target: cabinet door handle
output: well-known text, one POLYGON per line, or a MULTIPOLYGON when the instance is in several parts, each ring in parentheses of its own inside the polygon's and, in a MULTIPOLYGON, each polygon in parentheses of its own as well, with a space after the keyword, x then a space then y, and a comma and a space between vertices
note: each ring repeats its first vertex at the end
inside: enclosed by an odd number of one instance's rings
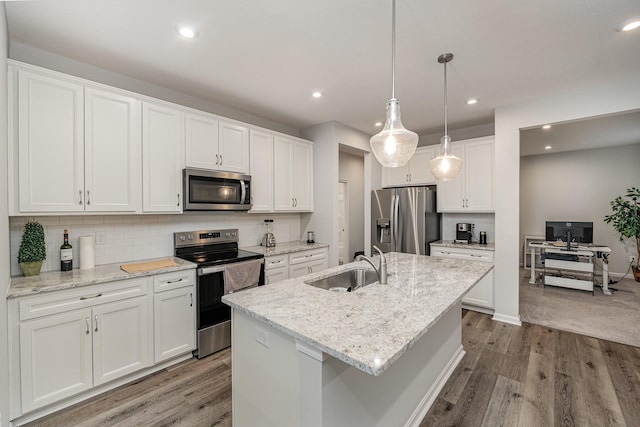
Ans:
POLYGON ((85 318, 86 326, 86 335, 90 334, 90 330, 89 317, 87 317, 85 318))
POLYGON ((223 162, 223 157, 221 153, 220 155, 220 166, 222 166, 223 162))
POLYGON ((82 192, 83 191, 79 190, 79 205, 82 205, 82 192))
POLYGON ((192 308, 193 304, 193 293, 190 293, 190 305, 192 308))
POLYGON ((177 197, 177 206, 180 206, 180 195, 178 192, 177 197))
POLYGON ((98 317, 96 314, 94 317, 95 325, 95 327, 94 332, 98 332, 98 317))
POLYGON ((87 190, 87 205, 88 205, 92 204, 90 202, 90 190, 87 190))
POLYGON ((295 207, 297 207, 297 198, 293 199, 295 200, 295 207))
POLYGON ((216 153, 216 165, 219 165, 219 154, 216 153))
POLYGON ((292 203, 291 206, 294 207, 294 200, 292 197, 291 201, 292 199, 292 203))
POLYGON ((97 298, 102 296, 102 293, 100 293, 98 294, 93 296, 85 297, 80 297, 80 300, 85 300, 90 299, 97 298))

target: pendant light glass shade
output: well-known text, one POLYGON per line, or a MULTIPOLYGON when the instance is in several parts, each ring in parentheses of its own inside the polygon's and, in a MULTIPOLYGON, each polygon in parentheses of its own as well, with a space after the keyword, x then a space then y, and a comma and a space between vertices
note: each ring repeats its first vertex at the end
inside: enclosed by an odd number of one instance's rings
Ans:
POLYGON ((397 167, 405 165, 413 155, 416 149, 418 141, 418 135, 414 132, 405 129, 401 122, 400 113, 400 106, 398 101, 395 96, 395 0, 392 0, 392 96, 387 105, 386 123, 382 131, 375 135, 370 139, 370 143, 372 151, 378 161, 385 167, 397 167))
POLYGON ((463 160, 455 156, 451 152, 451 139, 448 135, 447 128, 447 83, 446 64, 454 58, 452 53, 443 54, 438 57, 438 62, 444 64, 444 96, 445 102, 444 109, 445 133, 441 140, 440 150, 439 155, 429 162, 429 167, 432 174, 436 179, 443 181, 448 181, 456 177, 462 168, 463 160))
POLYGON ((413 155, 416 149, 418 141, 418 135, 415 133, 404 128, 401 121, 400 105, 396 99, 391 99, 387 105, 387 116, 385 126, 381 132, 373 136, 370 140, 371 147, 375 156, 382 165, 388 167, 397 167, 405 165, 413 155))

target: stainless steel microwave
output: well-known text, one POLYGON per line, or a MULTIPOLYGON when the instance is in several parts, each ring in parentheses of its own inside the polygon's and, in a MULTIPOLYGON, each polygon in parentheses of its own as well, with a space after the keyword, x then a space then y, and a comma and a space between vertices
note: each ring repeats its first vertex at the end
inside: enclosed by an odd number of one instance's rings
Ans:
POLYGON ((187 168, 183 170, 184 211, 222 211, 226 210, 239 211, 247 211, 252 208, 251 187, 251 177, 248 175, 230 172, 205 170, 203 169, 187 168))

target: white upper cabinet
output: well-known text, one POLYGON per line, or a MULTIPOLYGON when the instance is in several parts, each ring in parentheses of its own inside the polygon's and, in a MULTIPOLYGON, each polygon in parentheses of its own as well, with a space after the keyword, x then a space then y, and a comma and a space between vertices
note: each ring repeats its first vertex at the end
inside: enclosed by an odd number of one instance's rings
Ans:
MULTIPOLYGON (((17 132, 13 134, 17 161, 19 192, 19 212, 65 212, 84 211, 84 154, 83 131, 83 86, 67 81, 25 71, 14 72, 17 83, 17 132)), ((15 126, 15 107, 11 125, 15 126)))
POLYGON ((215 170, 221 170, 247 174, 249 170, 249 135, 247 127, 219 120, 216 116, 205 114, 186 113, 186 165, 190 167, 215 170))
POLYGON ((490 136, 452 143, 452 154, 462 158, 464 163, 459 175, 450 181, 438 181, 438 212, 491 212, 495 211, 494 196, 494 137, 490 136))
POLYGON ((392 168, 393 167, 383 167, 383 187, 390 187, 414 185, 431 185, 436 184, 436 179, 431 173, 429 167, 429 161, 435 157, 436 153, 436 146, 418 147, 410 160, 405 166, 392 168))
MULTIPOLYGON (((13 153, 17 152, 18 186, 19 202, 14 204, 12 213, 52 212, 139 212, 140 176, 140 104, 133 98, 123 95, 116 90, 112 91, 84 86, 54 74, 11 69, 12 80, 19 81, 13 88, 17 93, 17 134, 13 133, 13 153)), ((15 126, 15 107, 11 122, 15 126)))
POLYGON ((141 176, 141 156, 140 103, 134 98, 111 92, 87 87, 85 91, 85 210, 100 212, 114 211, 121 212, 137 212, 140 208, 141 176))
POLYGON ((142 111, 143 183, 143 212, 182 212, 182 170, 185 164, 184 157, 185 148, 184 114, 181 110, 164 105, 144 101, 142 111))
POLYGON ((313 147, 310 143, 280 136, 276 136, 274 142, 274 211, 313 211, 313 147))
POLYGON ((273 177, 274 167, 273 152, 274 138, 272 134, 251 129, 250 134, 250 166, 252 202, 253 204, 250 212, 273 212, 274 206, 274 190, 273 177))

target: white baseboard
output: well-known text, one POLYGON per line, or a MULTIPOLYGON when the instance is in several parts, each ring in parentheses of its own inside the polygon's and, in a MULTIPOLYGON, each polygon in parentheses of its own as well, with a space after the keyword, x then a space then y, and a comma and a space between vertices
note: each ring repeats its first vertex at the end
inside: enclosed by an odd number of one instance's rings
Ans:
POLYGON ((447 364, 441 372, 436 380, 429 389, 418 405, 405 425, 405 427, 418 427, 428 412, 440 392, 464 356, 465 352, 462 345, 460 345, 447 364))
POLYGON ((514 325, 519 326, 523 325, 519 317, 505 315, 497 313, 495 313, 492 318, 492 320, 499 321, 505 323, 513 324, 514 325))

